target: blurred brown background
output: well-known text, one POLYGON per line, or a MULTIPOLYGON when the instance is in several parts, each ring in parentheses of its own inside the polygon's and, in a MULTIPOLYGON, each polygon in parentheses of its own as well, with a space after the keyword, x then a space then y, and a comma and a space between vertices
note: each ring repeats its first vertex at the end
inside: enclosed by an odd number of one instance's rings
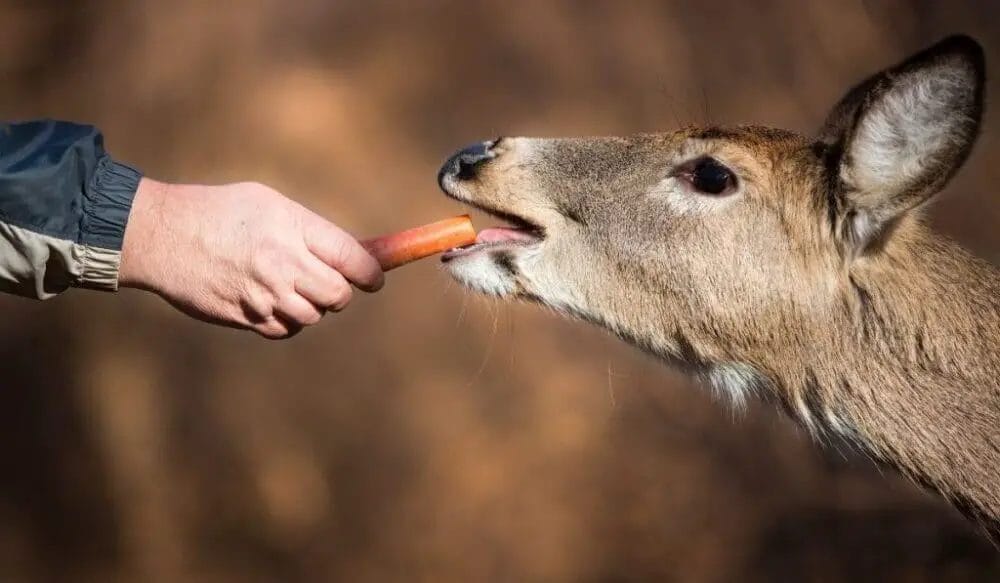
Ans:
MULTIPOLYGON (((0 393, 0 581, 845 581, 849 580, 982 581, 1000 578, 1000 556, 943 503, 848 452, 819 449, 778 413, 758 403, 742 418, 666 369, 597 330, 559 319, 534 307, 505 305, 467 296, 431 260, 393 273, 386 288, 289 342, 275 343, 186 320, 154 297, 73 292, 46 304, 0 297, 0 361, 6 383, 0 393)), ((201 182, 264 180, 362 236, 386 232, 461 211, 437 192, 434 176, 443 158, 465 143, 498 135, 622 134, 671 128, 683 123, 762 123, 810 132, 847 85, 950 32, 971 32, 986 45, 991 71, 1000 73, 1000 26, 994 2, 889 1, 542 2, 398 1, 0 0, 0 111, 6 120, 42 116, 93 122, 105 130, 111 152, 157 178, 201 182)), ((936 224, 981 254, 1000 262, 998 117, 989 111, 980 147, 933 211, 936 224)))

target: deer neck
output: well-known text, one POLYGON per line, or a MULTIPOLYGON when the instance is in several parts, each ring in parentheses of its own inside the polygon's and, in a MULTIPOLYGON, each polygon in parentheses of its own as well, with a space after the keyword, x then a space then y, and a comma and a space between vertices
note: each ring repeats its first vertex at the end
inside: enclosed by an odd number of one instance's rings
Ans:
MULTIPOLYGON (((1000 405, 1000 271, 914 221, 902 227, 876 258, 857 260, 852 266, 844 288, 824 307, 801 322, 769 333, 767 346, 749 326, 738 338, 720 339, 712 325, 697 326, 664 305, 684 302, 684 297, 663 298, 655 290, 630 295, 627 302, 608 302, 591 311, 572 313, 605 327, 629 342, 699 377, 739 402, 750 392, 773 396, 816 437, 843 436, 920 483, 940 491, 971 515, 997 520, 1000 511, 1000 405)), ((810 313, 808 300, 795 309, 810 313)))
POLYGON ((866 264, 862 259, 852 270, 843 308, 833 312, 827 334, 820 333, 814 345, 789 363, 775 363, 772 372, 788 408, 816 434, 835 432, 852 439, 914 479, 939 491, 975 517, 1000 518, 1000 411, 1000 273, 991 265, 972 256, 957 245, 934 235, 918 225, 900 236, 899 244, 884 250, 883 256, 866 264))

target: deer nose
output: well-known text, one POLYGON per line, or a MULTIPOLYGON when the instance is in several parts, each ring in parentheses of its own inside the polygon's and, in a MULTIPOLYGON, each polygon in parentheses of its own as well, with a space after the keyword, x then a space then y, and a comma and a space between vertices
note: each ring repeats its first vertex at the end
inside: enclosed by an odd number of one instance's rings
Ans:
POLYGON ((493 147, 496 141, 485 141, 468 146, 454 154, 444 163, 439 172, 438 177, 439 184, 443 188, 446 179, 461 181, 474 179, 479 168, 486 162, 494 158, 493 147))

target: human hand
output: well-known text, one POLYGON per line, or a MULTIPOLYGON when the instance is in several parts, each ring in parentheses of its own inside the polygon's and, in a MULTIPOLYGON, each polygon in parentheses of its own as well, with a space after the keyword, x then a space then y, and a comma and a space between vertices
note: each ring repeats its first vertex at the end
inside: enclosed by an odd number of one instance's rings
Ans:
POLYGON ((270 339, 286 338, 321 320, 325 312, 342 310, 351 300, 352 284, 371 293, 381 288, 385 280, 379 264, 351 235, 269 187, 254 183, 239 183, 220 186, 170 185, 143 178, 136 195, 124 239, 119 276, 119 285, 153 291, 188 315, 208 322, 253 330, 270 339))

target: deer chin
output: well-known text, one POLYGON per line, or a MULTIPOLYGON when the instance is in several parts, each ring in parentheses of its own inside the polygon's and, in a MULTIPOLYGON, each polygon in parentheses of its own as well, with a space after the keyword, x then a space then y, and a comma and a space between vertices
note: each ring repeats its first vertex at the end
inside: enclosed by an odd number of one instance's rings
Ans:
POLYGON ((442 256, 442 262, 454 278, 467 287, 488 295, 500 297, 514 295, 523 290, 520 280, 521 271, 524 260, 537 252, 545 239, 540 229, 525 223, 512 227, 496 227, 485 229, 479 232, 476 242, 472 245, 451 250, 442 256))
POLYGON ((483 294, 498 297, 509 297, 517 294, 519 287, 516 274, 512 273, 500 265, 493 254, 482 250, 476 250, 446 262, 446 267, 454 279, 466 287, 483 294))

